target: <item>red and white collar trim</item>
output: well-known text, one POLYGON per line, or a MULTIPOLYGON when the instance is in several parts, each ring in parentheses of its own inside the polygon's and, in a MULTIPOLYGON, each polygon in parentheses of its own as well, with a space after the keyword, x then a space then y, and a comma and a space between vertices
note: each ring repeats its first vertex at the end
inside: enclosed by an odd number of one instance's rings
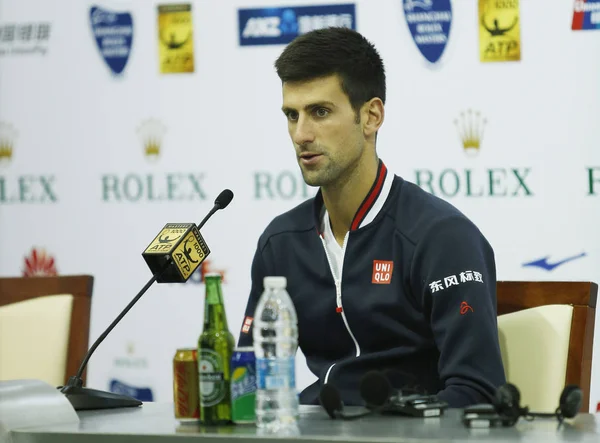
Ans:
MULTIPOLYGON (((356 213, 351 224, 350 231, 358 229, 367 225, 372 222, 382 209, 390 193, 393 182, 393 174, 389 173, 384 163, 380 160, 376 178, 371 188, 356 213)), ((323 207, 320 223, 321 228, 319 233, 323 233, 323 223, 324 217, 328 217, 327 210, 323 207)))
POLYGON ((392 185, 392 174, 389 174, 385 165, 380 159, 376 178, 372 186, 367 195, 359 207, 355 215, 350 228, 351 231, 358 229, 372 222, 380 211, 388 196, 392 185))

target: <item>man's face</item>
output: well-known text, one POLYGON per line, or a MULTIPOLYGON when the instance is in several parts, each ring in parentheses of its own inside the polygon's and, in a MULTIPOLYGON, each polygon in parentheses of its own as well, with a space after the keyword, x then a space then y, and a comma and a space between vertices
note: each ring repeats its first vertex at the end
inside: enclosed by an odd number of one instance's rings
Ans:
POLYGON ((337 74, 303 82, 284 82, 283 87, 283 104, 282 109, 287 118, 289 133, 294 145, 297 157, 305 182, 312 186, 323 186, 334 184, 357 166, 365 150, 365 140, 361 123, 356 123, 356 115, 347 96, 341 88, 341 82, 337 74))

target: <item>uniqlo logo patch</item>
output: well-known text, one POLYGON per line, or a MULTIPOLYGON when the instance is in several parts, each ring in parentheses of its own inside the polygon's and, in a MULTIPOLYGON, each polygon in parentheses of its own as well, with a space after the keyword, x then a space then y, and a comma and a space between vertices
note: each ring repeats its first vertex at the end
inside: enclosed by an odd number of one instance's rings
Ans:
POLYGON ((246 316, 243 323, 242 330, 243 333, 248 334, 252 325, 253 317, 246 316))
POLYGON ((372 284, 390 284, 392 276, 393 268, 393 261, 373 260, 373 265, 372 284))

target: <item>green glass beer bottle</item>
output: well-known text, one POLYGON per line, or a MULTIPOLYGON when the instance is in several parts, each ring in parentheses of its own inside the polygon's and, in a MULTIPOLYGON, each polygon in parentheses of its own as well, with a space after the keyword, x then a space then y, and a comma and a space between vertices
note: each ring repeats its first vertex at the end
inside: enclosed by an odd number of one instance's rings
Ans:
POLYGON ((228 328, 221 286, 221 274, 209 273, 204 276, 205 290, 204 326, 198 342, 198 358, 200 405, 200 420, 203 424, 214 425, 231 423, 232 418, 230 388, 230 365, 234 344, 234 339, 228 328))

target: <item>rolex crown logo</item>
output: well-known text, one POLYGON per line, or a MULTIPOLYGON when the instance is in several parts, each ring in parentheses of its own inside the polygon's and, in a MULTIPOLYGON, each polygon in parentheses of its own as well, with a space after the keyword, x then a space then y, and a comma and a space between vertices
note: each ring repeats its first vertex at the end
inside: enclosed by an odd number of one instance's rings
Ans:
POLYGON ((0 122, 0 164, 6 163, 11 160, 13 153, 14 144, 17 136, 17 132, 15 128, 10 124, 4 122, 0 122))
POLYGON ((126 345, 126 352, 128 356, 132 356, 135 352, 135 346, 133 342, 128 342, 126 345))
POLYGON ((472 156, 477 155, 481 146, 484 130, 487 120, 481 116, 480 112, 469 110, 460 113, 460 117, 454 120, 456 126, 464 149, 466 154, 472 156))
POLYGON ((145 143, 145 155, 149 157, 154 156, 158 156, 160 153, 160 144, 158 141, 152 140, 147 140, 145 143))
POLYGON ((148 159, 153 160, 157 159, 159 157, 163 138, 166 128, 161 122, 155 119, 148 119, 141 123, 137 131, 142 140, 144 154, 148 159))
POLYGON ((10 160, 12 156, 13 146, 11 141, 7 140, 0 139, 0 161, 10 160))

